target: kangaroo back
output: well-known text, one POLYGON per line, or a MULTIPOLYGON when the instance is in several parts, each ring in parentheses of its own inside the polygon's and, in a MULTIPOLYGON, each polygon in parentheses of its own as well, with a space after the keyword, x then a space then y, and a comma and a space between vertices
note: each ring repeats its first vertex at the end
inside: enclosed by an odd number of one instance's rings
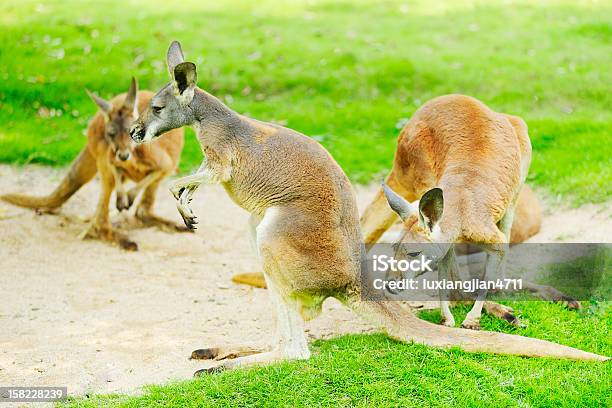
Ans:
MULTIPOLYGON (((416 112, 400 133, 392 169, 385 182, 394 191, 410 202, 418 200, 425 192, 434 187, 442 187, 445 192, 445 207, 449 209, 446 219, 462 225, 453 225, 469 238, 494 238, 497 234, 493 226, 502 218, 506 210, 518 194, 519 213, 524 216, 515 220, 512 227, 516 240, 523 240, 539 231, 539 214, 531 212, 531 203, 538 200, 523 185, 531 158, 531 151, 526 124, 518 117, 494 112, 476 99, 461 95, 445 95, 427 102, 416 112), (520 224, 529 221, 532 228, 522 228, 520 224), (486 226, 482 223, 483 217, 487 218, 486 226), (487 237, 480 237, 484 232, 487 237)), ((366 245, 372 246, 398 218, 387 204, 381 188, 365 211, 361 223, 366 245)))
POLYGON ((0 196, 0 199, 12 204, 28 208, 52 210, 58 208, 85 184, 93 178, 97 171, 96 163, 95 159, 90 152, 86 145, 73 162, 68 173, 52 193, 46 196, 34 196, 18 194, 8 194, 0 196))

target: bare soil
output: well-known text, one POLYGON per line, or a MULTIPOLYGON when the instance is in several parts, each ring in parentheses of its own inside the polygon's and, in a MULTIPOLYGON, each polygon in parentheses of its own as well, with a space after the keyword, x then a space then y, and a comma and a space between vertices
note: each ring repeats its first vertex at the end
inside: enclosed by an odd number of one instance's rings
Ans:
MULTIPOLYGON (((94 179, 63 206, 59 215, 42 215, 0 202, 0 384, 18 386, 32 385, 67 386, 70 394, 121 392, 134 393, 143 385, 188 378, 206 363, 187 360, 192 350, 221 344, 244 343, 266 343, 272 339, 273 321, 266 291, 230 283, 233 273, 255 271, 259 269, 249 243, 247 228, 248 214, 232 203, 220 186, 202 186, 194 197, 193 209, 200 221, 197 233, 166 233, 153 228, 143 229, 130 228, 130 216, 113 212, 113 221, 127 228, 140 247, 139 252, 125 252, 106 243, 77 238, 94 212, 100 184, 94 179)), ((531 241, 609 242, 612 229, 612 213, 608 207, 590 205, 575 209, 548 209, 541 232, 531 241)), ((45 194, 53 189, 65 171, 33 166, 22 168, 0 165, 0 193, 18 191, 45 194)), ((306 325, 311 340, 373 330, 331 298, 326 302, 323 315, 306 325)), ((165 185, 159 190, 157 214, 181 223, 174 201, 165 185)), ((360 209, 364 208, 373 195, 376 186, 357 187, 360 209)))

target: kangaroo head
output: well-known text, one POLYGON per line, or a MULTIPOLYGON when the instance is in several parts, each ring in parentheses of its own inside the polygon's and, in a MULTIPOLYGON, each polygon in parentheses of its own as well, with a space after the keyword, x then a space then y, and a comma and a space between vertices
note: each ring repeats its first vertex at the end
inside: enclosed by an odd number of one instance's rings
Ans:
POLYGON ((438 260, 444 256, 450 247, 448 243, 437 242, 440 231, 439 223, 442 217, 444 204, 443 191, 439 188, 432 188, 423 195, 417 204, 412 204, 396 193, 387 185, 383 184, 384 193, 391 209, 399 215, 403 223, 403 231, 401 237, 396 244, 396 259, 414 258, 422 255, 434 260, 438 260))
POLYGON ((147 142, 172 129, 190 125, 195 122, 195 116, 190 104, 194 97, 195 93, 197 76, 195 63, 185 62, 180 43, 173 41, 170 46, 167 53, 167 64, 172 80, 158 92, 151 100, 149 105, 132 127, 131 136, 138 143, 147 142))
POLYGON ((131 155, 135 145, 129 134, 130 128, 137 115, 137 83, 135 78, 132 78, 130 87, 122 104, 117 106, 89 91, 87 92, 93 101, 99 108, 103 114, 105 121, 105 138, 111 147, 118 160, 125 161, 129 159, 131 155))

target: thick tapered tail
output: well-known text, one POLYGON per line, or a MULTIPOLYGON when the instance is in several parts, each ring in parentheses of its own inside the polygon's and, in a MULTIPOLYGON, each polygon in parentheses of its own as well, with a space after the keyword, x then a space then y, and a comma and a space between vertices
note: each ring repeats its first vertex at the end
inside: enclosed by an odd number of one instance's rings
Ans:
POLYGON ((393 301, 382 302, 361 300, 359 297, 347 301, 348 306, 368 320, 385 330, 390 337, 403 342, 412 342, 444 348, 459 347, 466 351, 538 357, 550 357, 580 360, 587 360, 604 361, 610 358, 603 356, 543 340, 502 333, 454 328, 434 324, 420 319, 399 302, 393 301))
POLYGON ((92 179, 97 171, 96 161, 86 146, 72 163, 68 173, 52 193, 46 196, 33 196, 18 194, 8 194, 0 196, 1 199, 9 203, 23 207, 38 209, 54 209, 59 207, 66 201, 81 187, 92 179))
MULTIPOLYGON (((375 196, 363 213, 360 220, 360 224, 366 249, 369 251, 378 241, 382 236, 394 223, 398 218, 397 214, 390 208, 386 198, 382 186, 377 192, 375 196)), ((386 182, 397 186, 393 177, 389 176, 386 182)))

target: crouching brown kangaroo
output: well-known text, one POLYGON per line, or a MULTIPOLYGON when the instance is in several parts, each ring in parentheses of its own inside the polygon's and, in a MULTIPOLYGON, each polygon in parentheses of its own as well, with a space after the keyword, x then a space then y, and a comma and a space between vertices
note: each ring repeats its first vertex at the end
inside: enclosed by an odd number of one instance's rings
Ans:
POLYGON ((529 356, 544 356, 590 360, 606 360, 606 357, 542 340, 501 333, 467 330, 436 325, 419 319, 398 302, 367 301, 363 296, 360 281, 360 266, 364 252, 355 196, 348 178, 327 151, 316 141, 290 129, 248 118, 233 111, 216 98, 196 86, 196 64, 185 62, 179 42, 173 42, 168 50, 167 61, 172 80, 152 98, 149 105, 132 127, 131 136, 138 143, 150 142, 169 129, 191 125, 196 129, 198 138, 206 158, 195 174, 178 180, 170 189, 178 199, 178 207, 187 225, 194 225, 195 217, 188 205, 194 192, 201 183, 220 183, 235 203, 251 213, 250 224, 251 236, 263 269, 276 317, 276 334, 273 346, 265 350, 255 347, 226 345, 197 350, 192 353, 192 358, 223 359, 215 367, 198 371, 196 375, 233 367, 268 363, 289 359, 307 359, 310 355, 303 325, 304 319, 312 319, 320 313, 323 301, 330 296, 336 298, 383 329, 393 338, 407 342, 412 341, 445 348, 459 346, 465 350, 529 356))
MULTIPOLYGON (((419 108, 400 133, 392 169, 386 179, 387 185, 380 189, 362 216, 361 223, 367 247, 371 247, 399 217, 404 224, 401 242, 406 243, 432 242, 438 244, 423 246, 428 250, 440 249, 439 273, 445 278, 456 269, 453 243, 474 243, 488 252, 484 276, 500 278, 503 274, 504 259, 510 242, 517 242, 532 235, 540 226, 539 207, 534 195, 524 184, 531 160, 531 146, 525 122, 519 117, 495 112, 476 99, 462 95, 447 95, 432 99, 419 108), (408 203, 420 199, 419 206, 408 203), (514 218, 520 203, 519 218, 514 218), (531 209, 535 212, 534 216, 528 216, 531 209)), ((482 290, 462 326, 478 330, 481 308, 516 325, 521 325, 509 307, 485 301, 486 291, 482 290)), ((566 302, 570 308, 580 308, 579 302, 552 288, 524 281, 524 288, 548 300, 566 302)), ((443 323, 450 326, 455 325, 447 300, 441 300, 443 323)))
POLYGON ((128 92, 118 95, 109 102, 87 91, 99 110, 90 122, 87 129, 87 144, 73 162, 68 173, 50 195, 40 197, 18 194, 0 195, 1 199, 14 205, 47 211, 56 210, 99 172, 101 180, 101 192, 93 222, 82 235, 87 238, 94 238, 119 244, 121 248, 128 250, 138 250, 138 245, 124 234, 112 228, 109 218, 109 203, 112 192, 116 190, 116 208, 120 211, 129 209, 140 193, 144 191, 135 213, 136 218, 145 226, 155 226, 168 230, 186 231, 187 229, 155 215, 152 211, 159 185, 162 180, 176 171, 184 141, 184 132, 181 128, 170 131, 158 138, 153 144, 137 146, 130 138, 129 129, 139 112, 147 106, 153 94, 148 91, 137 91, 137 81, 133 78, 128 92), (133 188, 126 190, 125 183, 128 179, 137 183, 133 188))

